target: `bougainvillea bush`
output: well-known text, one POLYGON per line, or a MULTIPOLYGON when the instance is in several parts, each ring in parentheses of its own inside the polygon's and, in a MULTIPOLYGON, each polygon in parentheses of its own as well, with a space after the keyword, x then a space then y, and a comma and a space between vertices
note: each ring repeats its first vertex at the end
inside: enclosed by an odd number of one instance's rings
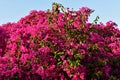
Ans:
POLYGON ((89 22, 88 19, 93 10, 89 9, 90 8, 84 7, 80 8, 78 11, 70 10, 69 8, 65 9, 61 4, 53 3, 52 10, 42 11, 38 11, 34 10, 30 12, 31 13, 18 21, 19 22, 13 23, 9 23, 5 24, 0 27, 0 80, 119 80, 120 78, 120 31, 116 26, 115 22, 110 21, 105 24, 101 23, 98 24, 97 21, 98 17, 93 21, 95 22, 89 22))

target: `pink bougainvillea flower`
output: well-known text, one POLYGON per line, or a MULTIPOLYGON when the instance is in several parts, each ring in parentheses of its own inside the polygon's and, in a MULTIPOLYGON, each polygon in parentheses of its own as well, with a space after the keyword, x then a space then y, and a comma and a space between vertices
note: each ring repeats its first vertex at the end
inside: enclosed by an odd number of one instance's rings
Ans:
POLYGON ((109 21, 105 24, 101 23, 97 23, 98 16, 94 22, 89 22, 89 16, 94 11, 87 7, 83 7, 76 11, 72 9, 71 11, 69 8, 65 9, 61 4, 53 3, 52 10, 42 11, 43 10, 38 11, 34 10, 30 12, 30 14, 20 19, 18 22, 14 23, 8 23, 1 26, 0 27, 0 80, 114 80, 119 80, 120 78, 120 31, 117 27, 116 23, 109 21))

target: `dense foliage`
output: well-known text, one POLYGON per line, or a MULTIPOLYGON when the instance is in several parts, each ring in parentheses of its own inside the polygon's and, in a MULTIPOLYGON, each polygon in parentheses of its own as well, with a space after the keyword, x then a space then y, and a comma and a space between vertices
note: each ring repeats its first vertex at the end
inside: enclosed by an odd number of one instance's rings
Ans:
POLYGON ((98 17, 96 19, 93 23, 89 22, 88 23, 88 18, 93 11, 87 7, 83 7, 78 10, 79 11, 70 10, 69 8, 65 9, 62 5, 55 3, 53 3, 53 5, 52 10, 44 11, 37 11, 35 10, 30 12, 30 14, 21 19, 16 23, 9 23, 5 24, 0 27, 0 80, 119 80, 120 78, 120 32, 117 28, 115 23, 111 21, 107 22, 106 24, 100 23, 98 25, 97 21, 98 17))

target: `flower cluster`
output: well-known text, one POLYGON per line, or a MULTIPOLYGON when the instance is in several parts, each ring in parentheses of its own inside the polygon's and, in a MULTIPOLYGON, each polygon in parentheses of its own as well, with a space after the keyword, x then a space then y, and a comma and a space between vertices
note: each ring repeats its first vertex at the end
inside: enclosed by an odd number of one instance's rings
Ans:
POLYGON ((61 4, 53 3, 53 5, 52 10, 44 11, 35 11, 37 10, 31 11, 29 15, 22 18, 16 23, 9 23, 5 24, 0 27, 0 80, 55 80, 103 80, 101 79, 108 80, 116 80, 120 79, 120 31, 116 28, 116 24, 114 22, 110 21, 105 24, 101 23, 98 24, 93 22, 93 23, 88 22, 88 18, 93 11, 87 7, 83 7, 76 11, 68 9, 64 9, 64 8, 61 4))

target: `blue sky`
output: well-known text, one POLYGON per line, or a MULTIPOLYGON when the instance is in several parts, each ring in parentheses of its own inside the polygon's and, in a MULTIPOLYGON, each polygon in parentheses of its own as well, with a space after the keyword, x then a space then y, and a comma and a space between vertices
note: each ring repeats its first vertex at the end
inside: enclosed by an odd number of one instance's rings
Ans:
POLYGON ((51 9, 52 3, 52 2, 56 2, 60 3, 65 7, 74 8, 76 10, 84 6, 86 6, 96 11, 94 13, 93 12, 89 20, 91 22, 96 18, 94 17, 98 16, 100 17, 99 22, 101 22, 105 23, 110 20, 111 20, 117 23, 119 28, 120 28, 120 0, 0 0, 0 25, 4 24, 8 22, 17 22, 20 18, 25 16, 28 15, 31 10, 44 10, 51 9))

